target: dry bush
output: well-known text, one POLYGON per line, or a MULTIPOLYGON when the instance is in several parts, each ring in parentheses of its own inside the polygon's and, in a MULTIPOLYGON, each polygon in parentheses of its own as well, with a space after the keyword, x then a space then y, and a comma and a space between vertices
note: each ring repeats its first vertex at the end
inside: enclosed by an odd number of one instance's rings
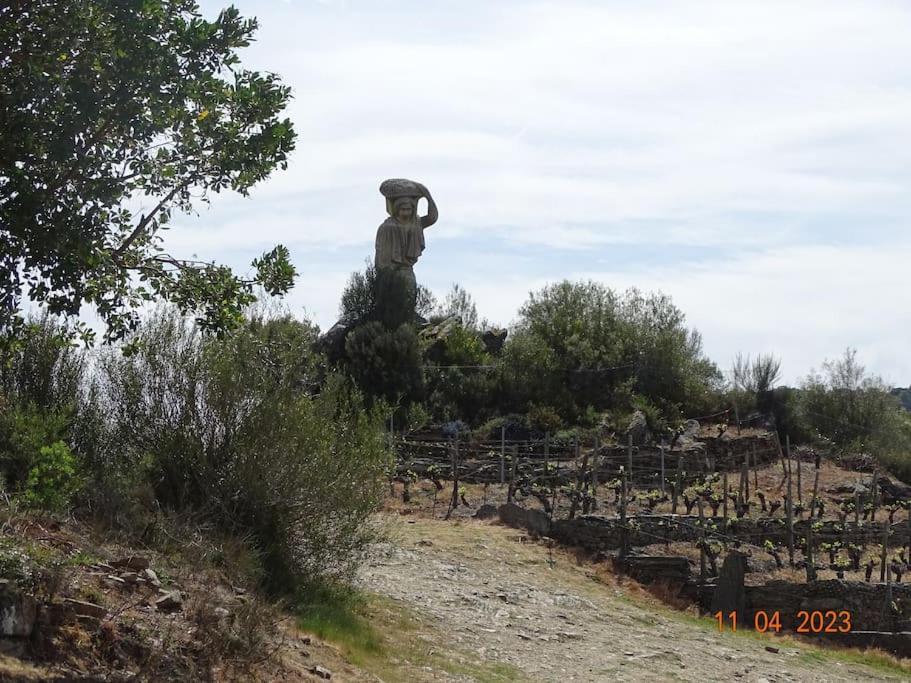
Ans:
POLYGON ((100 491, 146 484, 152 488, 154 508, 197 514, 220 532, 250 539, 266 570, 269 586, 284 592, 303 582, 349 577, 376 534, 369 520, 381 500, 381 480, 389 462, 380 408, 366 409, 358 391, 340 376, 323 377, 312 349, 316 329, 289 317, 254 317, 227 341, 206 337, 173 311, 162 310, 145 321, 133 341, 137 352, 128 356, 115 349, 101 357, 91 395, 104 422, 93 467, 100 491), (317 396, 306 392, 319 379, 321 387, 317 396))

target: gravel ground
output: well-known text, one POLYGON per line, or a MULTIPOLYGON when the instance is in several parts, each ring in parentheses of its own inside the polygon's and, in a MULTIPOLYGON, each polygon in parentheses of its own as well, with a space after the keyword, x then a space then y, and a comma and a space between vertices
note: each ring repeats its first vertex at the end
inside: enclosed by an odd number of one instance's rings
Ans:
MULTIPOLYGON (((435 647, 452 649, 483 662, 512 665, 522 680, 553 681, 669 680, 694 681, 863 681, 908 680, 908 677, 838 660, 826 651, 787 639, 760 639, 754 636, 721 634, 687 616, 664 607, 634 584, 628 584, 591 565, 577 562, 571 554, 530 541, 516 531, 491 523, 390 517, 392 542, 380 545, 360 577, 363 588, 389 598, 418 615, 423 633, 420 637, 435 647)), ((424 670, 428 680, 477 680, 470 677, 424 670)))

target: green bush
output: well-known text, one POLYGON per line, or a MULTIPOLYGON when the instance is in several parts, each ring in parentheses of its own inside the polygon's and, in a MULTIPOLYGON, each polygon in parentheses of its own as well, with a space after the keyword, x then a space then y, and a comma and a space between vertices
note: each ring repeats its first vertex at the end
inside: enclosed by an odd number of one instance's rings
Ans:
POLYGON ((389 269, 377 269, 369 262, 364 272, 356 272, 351 275, 341 298, 340 313, 343 318, 355 323, 380 322, 387 330, 394 330, 407 323, 415 323, 416 305, 420 304, 421 312, 426 314, 433 303, 432 294, 425 288, 415 288, 415 283, 401 272, 389 269))
POLYGON ((669 419, 676 419, 684 412, 701 414, 717 404, 721 377, 717 369, 704 355, 699 334, 685 326, 684 314, 664 294, 643 294, 634 289, 619 294, 597 283, 572 283, 565 281, 532 294, 519 313, 519 320, 506 343, 502 359, 500 404, 507 410, 520 410, 529 404, 551 404, 568 424, 579 422, 589 410, 597 412, 607 409, 632 409, 634 396, 643 397, 669 419))
POLYGON ((26 503, 46 510, 61 511, 68 507, 72 497, 78 489, 79 483, 76 460, 68 446, 60 440, 48 446, 40 447, 38 455, 29 471, 24 491, 26 503))
POLYGON ((803 382, 798 398, 799 421, 814 434, 815 438, 833 446, 841 452, 868 451, 904 479, 911 481, 911 416, 902 407, 898 399, 878 376, 869 375, 857 359, 855 350, 849 348, 838 360, 824 362, 822 373, 812 372, 803 382))
POLYGON ((21 490, 25 485, 30 472, 41 457, 41 449, 45 447, 65 439, 68 432, 69 415, 50 409, 42 409, 33 404, 27 404, 23 406, 7 406, 0 410, 0 471, 5 479, 7 487, 13 490, 21 490))
POLYGON ((350 375, 361 389, 370 396, 384 399, 391 403, 409 403, 419 398, 423 388, 423 379, 420 354, 417 336, 412 325, 404 324, 393 330, 389 330, 376 320, 355 328, 346 338, 346 367, 350 375))
POLYGON ((528 421, 530 426, 537 431, 544 432, 555 433, 563 427, 563 421, 557 412, 552 406, 546 405, 533 405, 529 406, 528 415, 528 421))
POLYGON ((102 353, 95 382, 95 396, 105 420, 96 476, 101 488, 120 482, 148 481, 158 505, 177 511, 201 512, 224 531, 250 538, 266 569, 269 586, 280 590, 328 577, 348 577, 375 534, 369 520, 380 499, 382 475, 390 461, 384 438, 382 406, 366 409, 359 391, 335 374, 324 379, 316 396, 306 391, 320 378, 321 359, 311 351, 316 329, 287 317, 255 317, 230 338, 221 340, 200 335, 196 328, 170 310, 161 310, 144 322, 134 339, 136 352, 126 357, 115 349, 102 353))
POLYGON ((4 345, 0 357, 0 473, 11 492, 25 492, 31 503, 57 509, 69 501, 72 491, 64 482, 68 468, 76 462, 68 447, 73 441, 73 427, 80 402, 80 390, 85 377, 87 362, 86 354, 67 341, 62 324, 52 316, 44 315, 29 317, 12 344, 4 345), (52 495, 53 481, 63 486, 59 496, 52 495))
POLYGON ((85 377, 87 359, 85 351, 76 348, 67 340, 65 327, 59 320, 47 314, 28 317, 20 334, 10 346, 3 346, 0 358, 0 391, 12 406, 31 406, 40 411, 62 411, 73 408, 85 377))
POLYGON ((496 377, 485 368, 477 366, 488 366, 492 361, 476 330, 470 329, 458 322, 447 327, 445 336, 435 341, 431 347, 424 352, 424 356, 430 363, 424 367, 426 390, 426 402, 430 413, 436 420, 446 422, 460 419, 475 423, 489 413, 493 400, 493 394, 496 384, 496 377))

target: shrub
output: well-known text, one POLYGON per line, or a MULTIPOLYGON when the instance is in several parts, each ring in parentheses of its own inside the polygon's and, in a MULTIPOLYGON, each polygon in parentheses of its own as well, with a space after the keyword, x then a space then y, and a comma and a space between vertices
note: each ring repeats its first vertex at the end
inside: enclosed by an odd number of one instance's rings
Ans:
POLYGON ((686 328, 683 313, 663 294, 644 294, 634 289, 619 294, 597 283, 572 283, 564 281, 532 294, 520 310, 518 323, 507 341, 503 354, 502 388, 504 408, 518 410, 531 403, 552 405, 567 423, 578 422, 588 410, 629 409, 634 395, 645 398, 668 418, 678 418, 684 407, 698 414, 715 405, 721 377, 716 367, 705 357, 698 332, 686 328))
POLYGON ((398 271, 387 269, 378 270, 369 262, 363 273, 359 272, 352 273, 341 298, 340 311, 342 318, 356 323, 381 322, 386 329, 393 330, 406 323, 415 322, 416 306, 420 304, 421 313, 428 313, 430 307, 434 305, 432 294, 425 288, 414 289, 414 283, 398 271))
POLYGON ((404 324, 394 330, 389 330, 376 320, 360 326, 353 330, 346 339, 346 366, 350 375, 361 389, 370 396, 384 399, 392 403, 402 402, 409 403, 418 398, 422 392, 423 380, 417 335, 410 325, 404 324))
POLYGON ((73 495, 78 489, 79 483, 75 458, 67 445, 60 440, 51 445, 39 448, 39 453, 28 474, 24 494, 27 503, 47 510, 60 511, 67 508, 73 495))
POLYGON ((491 408, 495 377, 485 368, 473 367, 489 365, 491 360, 476 330, 469 329, 457 322, 451 325, 445 325, 445 335, 433 341, 429 349, 425 349, 424 356, 433 364, 424 368, 428 409, 437 420, 448 421, 460 419, 475 422, 491 408))
POLYGON ((528 421, 530 426, 537 431, 555 433, 563 426, 563 422, 559 415, 553 407, 548 405, 533 405, 529 406, 528 415, 528 421))
POLYGON ((66 438, 68 422, 68 416, 58 411, 42 409, 33 404, 27 404, 23 406, 6 406, 0 413, 0 471, 6 480, 7 486, 14 490, 24 487, 31 471, 36 465, 41 457, 41 449, 66 438))
POLYGON ((22 492, 31 482, 39 488, 29 496, 32 504, 39 505, 45 500, 56 510, 63 500, 68 501, 72 491, 66 488, 58 499, 41 483, 55 478, 55 461, 65 469, 64 462, 75 461, 67 446, 72 440, 72 427, 86 370, 86 354, 66 341, 63 325, 52 316, 44 315, 29 317, 13 344, 3 346, 0 358, 0 472, 10 490, 22 492))
POLYGON ((379 502, 381 476, 388 464, 380 405, 367 410, 359 392, 340 376, 330 374, 314 397, 304 391, 319 375, 320 360, 311 350, 316 328, 287 317, 255 317, 230 338, 222 340, 201 336, 195 328, 171 310, 162 310, 146 320, 133 340, 137 352, 127 357, 114 350, 104 353, 95 382, 95 393, 106 416, 101 481, 148 479, 159 504, 175 510, 199 510, 225 531, 250 537, 266 569, 269 586, 282 590, 325 577, 348 577, 374 534, 369 519, 379 502))
POLYGON ((868 375, 863 365, 859 363, 854 349, 848 349, 840 359, 823 363, 823 373, 812 373, 804 380, 799 396, 798 408, 802 422, 815 432, 817 438, 827 441, 842 451, 869 451, 901 477, 911 480, 911 420, 897 399, 879 377, 868 375))
POLYGON ((44 411, 60 411, 72 408, 76 401, 85 375, 87 358, 84 351, 76 348, 66 338, 66 330, 59 320, 45 313, 38 316, 31 316, 12 345, 2 347, 3 352, 0 356, 0 393, 5 394, 9 403, 14 406, 31 406, 44 411))

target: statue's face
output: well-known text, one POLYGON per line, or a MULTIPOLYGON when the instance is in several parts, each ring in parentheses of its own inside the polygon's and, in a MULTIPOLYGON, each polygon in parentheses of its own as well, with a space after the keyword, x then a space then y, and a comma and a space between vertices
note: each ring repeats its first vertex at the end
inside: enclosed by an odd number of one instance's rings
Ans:
POLYGON ((408 197, 402 197, 395 199, 393 206, 393 214, 399 221, 407 222, 411 220, 415 213, 415 199, 408 197))

